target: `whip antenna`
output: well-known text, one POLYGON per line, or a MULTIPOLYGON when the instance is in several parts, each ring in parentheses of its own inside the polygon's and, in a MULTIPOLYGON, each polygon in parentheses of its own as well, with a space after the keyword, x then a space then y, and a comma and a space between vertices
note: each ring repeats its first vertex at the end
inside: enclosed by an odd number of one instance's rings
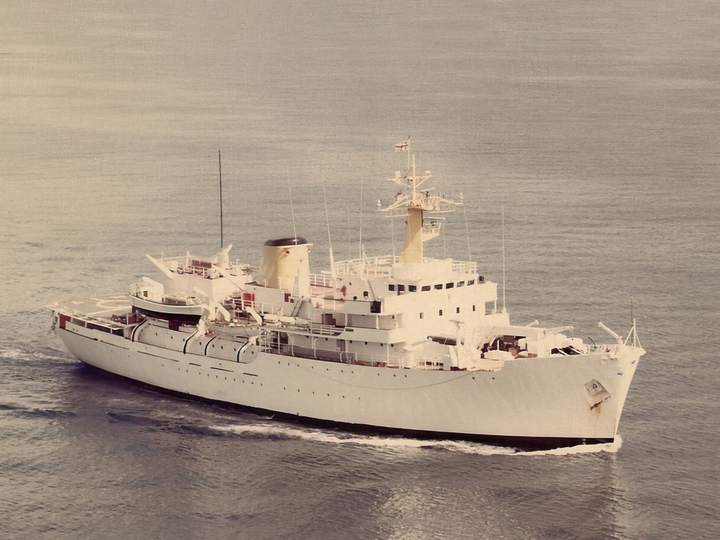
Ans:
POLYGON ((361 179, 360 186, 360 215, 359 238, 359 258, 361 259, 363 258, 362 251, 362 237, 363 215, 362 209, 363 197, 363 182, 361 179))
POLYGON ((507 311, 506 310, 505 301, 506 279, 506 274, 505 251, 505 226, 504 209, 504 205, 502 208, 502 262, 503 284, 503 312, 507 311))
POLYGON ((322 179, 323 192, 324 198, 326 217, 326 221, 328 237, 329 249, 329 254, 331 270, 331 277, 335 280, 336 274, 333 252, 332 249, 331 234, 330 232, 329 217, 327 201, 325 185, 324 179, 322 179))
POLYGON ((466 208, 467 208, 463 201, 463 196, 461 192, 460 196, 461 200, 461 204, 463 204, 464 221, 465 221, 466 234, 468 254, 468 261, 470 262, 472 261, 471 250, 469 231, 466 208))
POLYGON ((289 171, 286 166, 286 173, 288 184, 288 192, 290 201, 293 226, 293 230, 295 242, 297 245, 297 236, 295 220, 294 207, 292 198, 291 185, 289 174, 289 171))
POLYGON ((218 149, 218 160, 219 182, 219 187, 220 209, 220 226, 221 246, 221 250, 224 249, 223 228, 223 208, 222 201, 223 203, 222 186, 221 158, 221 153, 218 149))

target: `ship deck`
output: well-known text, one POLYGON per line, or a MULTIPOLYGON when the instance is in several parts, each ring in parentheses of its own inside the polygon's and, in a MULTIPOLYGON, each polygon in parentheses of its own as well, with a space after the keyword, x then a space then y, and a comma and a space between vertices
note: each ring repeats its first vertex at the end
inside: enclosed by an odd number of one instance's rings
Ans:
POLYGON ((120 293, 115 294, 97 295, 85 298, 67 300, 55 302, 49 306, 51 309, 84 318, 109 320, 114 315, 126 314, 132 311, 132 308, 128 294, 120 293))

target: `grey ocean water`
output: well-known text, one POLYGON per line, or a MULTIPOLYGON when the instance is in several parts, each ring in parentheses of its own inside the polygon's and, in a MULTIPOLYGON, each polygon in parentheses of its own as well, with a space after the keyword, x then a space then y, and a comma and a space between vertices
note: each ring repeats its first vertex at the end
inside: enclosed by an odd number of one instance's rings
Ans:
POLYGON ((707 0, 605 1, 447 0, 299 2, 206 0, 163 2, 127 0, 5 0, 0 6, 0 258, 4 263, 0 281, 0 537, 7 539, 103 538, 384 539, 719 538, 718 295, 720 188, 720 3, 707 0), (285 424, 223 408, 155 393, 82 366, 49 333, 49 301, 121 290, 151 269, 144 254, 213 253, 219 249, 217 151, 222 149, 226 243, 234 243, 233 257, 257 265, 264 240, 293 233, 291 198, 297 231, 315 244, 311 263, 318 272, 328 261, 322 188, 326 186, 335 256, 357 255, 361 236, 368 255, 391 250, 390 222, 376 216, 376 200, 394 193, 386 181, 404 161, 391 147, 411 134, 421 168, 432 170, 441 189, 464 196, 467 206, 448 219, 446 234, 431 246, 432 256, 468 257, 465 218, 470 232, 470 253, 487 279, 502 281, 502 213, 505 217, 507 307, 514 322, 575 326, 574 336, 604 340, 599 321, 624 334, 629 330, 632 294, 641 341, 648 352, 637 371, 620 427, 621 445, 526 455, 481 445, 367 437, 285 424))

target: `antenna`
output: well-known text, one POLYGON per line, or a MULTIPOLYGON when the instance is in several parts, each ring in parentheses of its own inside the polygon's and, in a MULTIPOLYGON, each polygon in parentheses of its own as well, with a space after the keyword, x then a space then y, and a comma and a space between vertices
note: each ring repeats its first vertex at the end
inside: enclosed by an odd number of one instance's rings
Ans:
POLYGON ((222 204, 223 200, 222 189, 222 183, 221 160, 221 153, 218 149, 218 159, 219 181, 219 187, 220 209, 220 226, 221 246, 221 250, 224 249, 223 228, 223 208, 222 204))
POLYGON ((395 245, 394 224, 394 218, 392 217, 390 218, 391 226, 392 250, 393 250, 393 264, 395 264, 396 260, 396 249, 395 245))
POLYGON ((504 205, 502 208, 502 261, 503 283, 503 312, 507 311, 506 310, 505 300, 506 278, 506 274, 505 251, 505 226, 504 209, 504 205))
POLYGON ((331 238, 329 220, 325 183, 324 179, 322 179, 323 193, 324 197, 326 217, 326 221, 328 237, 329 249, 329 253, 331 272, 331 276, 334 280, 336 278, 336 274, 331 238))
POLYGON ((464 218, 466 230, 466 234, 468 253, 468 261, 470 262, 472 261, 470 241, 469 235, 469 231, 467 218, 466 205, 464 204, 462 192, 460 195, 461 203, 463 204, 464 218))
POLYGON ((446 234, 447 226, 442 226, 444 227, 441 227, 443 239, 443 259, 447 259, 446 250, 446 234))
POLYGON ((362 204, 363 202, 363 182, 361 178, 360 185, 360 217, 359 240, 359 259, 363 259, 362 248, 362 234, 363 218, 363 214, 362 210, 363 208, 362 204))
POLYGON ((291 212, 293 224, 293 230, 295 242, 297 245, 297 235, 295 222, 295 218, 293 202, 292 198, 291 185, 288 168, 286 166, 286 173, 288 184, 288 190, 291 208, 291 212))
MULTIPOLYGON (((409 174, 411 163, 411 156, 412 152, 410 146, 410 140, 411 136, 409 135, 406 142, 407 146, 408 160, 408 172, 409 174)), ((413 159, 413 165, 414 163, 414 157, 413 159)), ((414 170, 413 172, 413 177, 414 175, 414 170)))

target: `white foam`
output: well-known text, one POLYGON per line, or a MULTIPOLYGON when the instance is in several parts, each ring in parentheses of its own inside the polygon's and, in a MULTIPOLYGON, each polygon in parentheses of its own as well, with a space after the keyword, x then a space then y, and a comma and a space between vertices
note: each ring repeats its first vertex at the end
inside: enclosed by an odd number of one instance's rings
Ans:
POLYGON ((614 443, 583 445, 549 450, 527 451, 520 451, 510 448, 466 441, 442 440, 427 440, 397 437, 389 437, 344 433, 340 434, 311 428, 305 428, 276 424, 249 424, 249 425, 215 426, 211 429, 238 434, 249 433, 271 436, 278 436, 328 444, 367 446, 400 451, 416 450, 420 451, 433 449, 477 455, 503 455, 526 456, 556 455, 560 456, 601 452, 608 452, 615 453, 620 447, 622 442, 619 435, 614 443))

